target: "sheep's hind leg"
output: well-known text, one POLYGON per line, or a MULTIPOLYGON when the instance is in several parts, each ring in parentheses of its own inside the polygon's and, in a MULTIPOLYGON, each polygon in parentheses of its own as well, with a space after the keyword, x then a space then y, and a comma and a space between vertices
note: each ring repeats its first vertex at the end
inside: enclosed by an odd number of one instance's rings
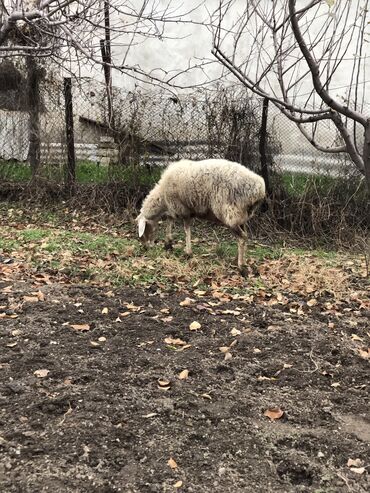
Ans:
POLYGON ((164 247, 166 250, 172 250, 173 248, 173 239, 172 230, 174 222, 172 218, 168 218, 167 221, 166 234, 165 238, 164 247))
POLYGON ((238 238, 238 257, 237 262, 238 264, 238 268, 242 276, 247 276, 247 269, 245 263, 245 251, 247 238, 246 225, 242 225, 235 228, 234 232, 238 238))
POLYGON ((192 255, 191 236, 191 219, 189 218, 185 219, 184 220, 184 227, 186 240, 185 253, 186 255, 190 257, 192 255))

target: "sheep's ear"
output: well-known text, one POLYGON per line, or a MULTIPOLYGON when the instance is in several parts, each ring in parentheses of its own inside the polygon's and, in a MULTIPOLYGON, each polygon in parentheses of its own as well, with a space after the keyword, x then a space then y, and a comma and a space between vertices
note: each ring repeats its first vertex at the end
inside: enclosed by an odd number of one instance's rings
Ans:
POLYGON ((145 217, 139 217, 138 220, 138 234, 140 239, 143 235, 145 231, 146 224, 146 220, 145 217))

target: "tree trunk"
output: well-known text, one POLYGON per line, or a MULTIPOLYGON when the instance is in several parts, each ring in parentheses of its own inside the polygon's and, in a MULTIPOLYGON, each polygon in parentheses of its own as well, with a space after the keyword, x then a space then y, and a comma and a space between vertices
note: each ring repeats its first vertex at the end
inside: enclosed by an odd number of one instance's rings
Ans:
POLYGON ((76 170, 75 148, 74 141, 74 128, 73 111, 72 88, 72 83, 71 78, 64 78, 65 113, 67 156, 67 164, 65 170, 65 186, 67 193, 71 196, 75 193, 76 170))
POLYGON ((365 127, 364 136, 364 141, 363 156, 365 175, 366 182, 369 195, 370 195, 370 119, 368 119, 365 127))
POLYGON ((31 57, 26 57, 27 73, 27 94, 29 118, 29 141, 28 160, 30 164, 32 177, 32 183, 36 180, 40 165, 40 149, 41 145, 40 132, 40 116, 41 102, 40 91, 41 73, 35 59, 31 57))

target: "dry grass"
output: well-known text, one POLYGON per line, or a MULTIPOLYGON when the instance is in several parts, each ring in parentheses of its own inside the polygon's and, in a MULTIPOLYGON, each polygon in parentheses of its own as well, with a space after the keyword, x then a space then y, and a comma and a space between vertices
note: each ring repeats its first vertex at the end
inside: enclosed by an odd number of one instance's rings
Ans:
POLYGON ((137 240, 135 226, 129 219, 124 224, 115 222, 111 216, 106 222, 99 216, 93 217, 78 213, 63 216, 68 218, 68 224, 50 215, 40 214, 28 218, 23 210, 7 210, 0 231, 0 256, 13 258, 27 268, 38 269, 86 282, 103 282, 117 285, 130 284, 147 287, 155 284, 164 289, 197 289, 245 294, 256 293, 259 289, 271 291, 289 291, 305 297, 315 292, 315 296, 325 293, 337 299, 344 297, 354 276, 366 277, 368 257, 363 254, 326 252, 304 249, 300 250, 265 244, 251 243, 247 251, 247 264, 249 276, 245 279, 239 275, 236 266, 236 243, 234 238, 221 228, 216 229, 203 223, 198 223, 194 229, 194 256, 189 260, 184 254, 183 232, 179 226, 176 232, 176 240, 174 251, 170 252, 165 251, 161 242, 153 248, 145 251, 137 240))
MULTIPOLYGON (((305 254, 301 255, 289 254, 280 259, 263 263, 259 269, 261 277, 267 286, 287 290, 304 295, 309 295, 313 293, 320 295, 325 293, 329 293, 336 299, 342 298, 348 291, 350 279, 350 274, 342 267, 336 265, 332 265, 334 261, 329 261, 325 259, 305 254)), ((335 264, 341 261, 337 258, 335 264)))

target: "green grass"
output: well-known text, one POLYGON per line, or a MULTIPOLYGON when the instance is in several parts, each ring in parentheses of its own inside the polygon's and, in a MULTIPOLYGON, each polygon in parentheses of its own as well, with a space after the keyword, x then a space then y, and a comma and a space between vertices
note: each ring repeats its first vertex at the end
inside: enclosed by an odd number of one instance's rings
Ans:
MULTIPOLYGON (((320 237, 327 243, 329 229, 334 242, 336 237, 343 239, 343 231, 348 231, 351 236, 359 224, 365 224, 366 213, 360 212, 366 210, 366 205, 368 200, 365 180, 360 181, 356 178, 341 178, 324 175, 311 175, 303 173, 283 173, 272 176, 273 188, 277 193, 278 204, 281 196, 289 198, 285 217, 281 218, 277 213, 278 220, 284 223, 283 227, 288 229, 292 227, 298 230, 299 235, 311 234, 315 229, 316 245, 320 244, 320 237), (315 213, 304 222, 299 217, 302 212, 306 214, 311 204, 315 213), (320 214, 323 210, 323 218, 330 209, 335 219, 329 223, 321 218, 320 214), (343 220, 348 226, 343 228, 343 220), (343 219, 341 211, 345 214, 343 219)), ((102 166, 96 163, 88 161, 78 161, 76 167, 76 180, 78 184, 83 185, 95 184, 100 185, 125 185, 125 192, 129 204, 130 194, 134 198, 138 188, 144 186, 150 189, 159 179, 162 169, 156 166, 150 169, 145 166, 128 166, 118 165, 102 166)), ((31 178, 31 171, 29 165, 16 162, 0 161, 0 180, 14 182, 28 182, 31 178)), ((64 174, 63 165, 49 165, 43 164, 40 168, 40 177, 46 179, 49 183, 62 184, 64 180, 64 174)), ((235 254, 234 248, 229 252, 226 246, 218 245, 218 254, 221 259, 235 254)), ((105 199, 106 190, 103 186, 97 196, 97 200, 105 199)), ((125 200, 118 192, 117 200, 125 200)), ((109 206, 109 202, 103 202, 103 206, 109 206)), ((120 190, 120 186, 113 190, 120 190)))
POLYGON ((0 248, 9 251, 14 248, 27 246, 36 247, 49 252, 64 251, 70 251, 74 253, 82 252, 86 251, 100 256, 104 256, 112 253, 117 254, 122 253, 128 244, 127 240, 123 239, 113 238, 109 235, 99 234, 95 235, 91 233, 83 232, 73 232, 61 230, 35 228, 35 229, 14 230, 7 228, 3 228, 7 231, 11 231, 11 238, 3 234, 0 240, 0 248))
MULTIPOLYGON (((283 253, 282 249, 278 246, 274 247, 256 245, 249 248, 247 245, 247 255, 252 258, 261 261, 265 259, 277 259, 281 257, 283 253)), ((224 241, 217 244, 215 251, 216 255, 221 259, 236 258, 237 254, 237 242, 226 242, 224 241)))
MULTIPOLYGON (((102 279, 108 279, 117 285, 123 282, 135 285, 143 285, 157 282, 165 284, 174 276, 191 285, 203 277, 209 277, 216 271, 230 272, 230 265, 235 271, 236 245, 235 240, 223 241, 219 247, 214 243, 209 244, 205 241, 194 244, 194 256, 189 261, 184 252, 183 234, 180 227, 176 232, 175 237, 181 239, 181 244, 175 245, 174 251, 166 252, 161 241, 147 250, 136 238, 136 233, 131 229, 129 237, 113 236, 109 234, 67 230, 54 225, 50 227, 19 228, 3 226, 1 230, 0 243, 0 253, 16 257, 26 258, 35 266, 41 268, 59 269, 73 277, 78 276, 84 279, 90 279, 96 276, 102 279)), ((280 249, 275 252, 273 248, 256 247, 248 249, 247 256, 256 259, 272 258, 280 255, 280 249)))
MULTIPOLYGON (((197 282, 198 289, 207 289, 207 285, 202 279, 216 279, 236 272, 235 262, 237 251, 235 238, 223 239, 220 243, 210 242, 206 239, 195 243, 193 258, 188 260, 184 252, 183 234, 180 227, 175 232, 175 238, 181 240, 181 244, 175 245, 174 251, 166 252, 161 242, 146 250, 141 243, 137 241, 135 231, 125 232, 128 237, 114 236, 109 234, 67 230, 56 226, 51 228, 46 226, 22 229, 3 226, 0 239, 0 253, 11 256, 25 258, 34 266, 40 269, 56 269, 73 278, 84 280, 98 279, 109 282, 116 286, 124 284, 137 285, 146 285, 154 283, 161 285, 176 287, 178 282, 191 286, 197 282)), ((246 252, 247 258, 257 265, 268 261, 282 258, 286 253, 304 256, 308 254, 307 250, 250 244, 246 252)), ((335 252, 309 251, 309 255, 318 257, 324 262, 335 260, 335 252)), ((254 279, 249 282, 249 289, 251 293, 265 286, 260 279, 254 279)), ((213 238, 212 233, 208 229, 203 238, 213 238)), ((238 291, 239 287, 230 287, 231 291, 238 291)))
POLYGON ((324 197, 337 194, 341 197, 345 198, 355 194, 358 200, 366 199, 367 190, 365 180, 360 183, 360 179, 355 177, 336 177, 328 175, 315 175, 304 173, 295 173, 283 172, 276 177, 286 192, 293 197, 312 196, 312 194, 324 197))
POLYGON ((321 190, 330 189, 336 183, 337 179, 333 177, 325 175, 319 175, 319 176, 303 173, 291 173, 283 172, 280 176, 281 181, 285 190, 292 195, 301 196, 307 189, 307 187, 314 187, 321 190))
MULTIPOLYGON (((85 184, 91 183, 100 184, 115 182, 121 182, 133 185, 146 185, 150 186, 158 181, 161 171, 158 167, 151 170, 144 166, 139 167, 135 166, 123 166, 116 165, 106 166, 102 166, 96 163, 88 161, 78 161, 76 164, 76 179, 78 183, 85 184)), ((0 161, 0 179, 18 182, 28 182, 31 178, 31 167, 27 164, 21 163, 14 161, 0 161)), ((62 183, 64 179, 64 170, 62 164, 48 165, 42 164, 39 171, 40 176, 47 179, 58 183, 62 183)))
POLYGON ((25 230, 21 232, 22 240, 25 242, 29 241, 30 242, 36 242, 41 240, 45 238, 50 234, 49 231, 45 230, 35 229, 28 229, 30 230, 25 230))
POLYGON ((31 177, 31 170, 29 165, 25 165, 16 161, 0 161, 0 177, 3 181, 4 179, 19 182, 24 182, 28 181, 31 177))
POLYGON ((5 238, 0 236, 0 252, 9 253, 14 251, 18 249, 20 245, 18 239, 9 238, 5 238))

